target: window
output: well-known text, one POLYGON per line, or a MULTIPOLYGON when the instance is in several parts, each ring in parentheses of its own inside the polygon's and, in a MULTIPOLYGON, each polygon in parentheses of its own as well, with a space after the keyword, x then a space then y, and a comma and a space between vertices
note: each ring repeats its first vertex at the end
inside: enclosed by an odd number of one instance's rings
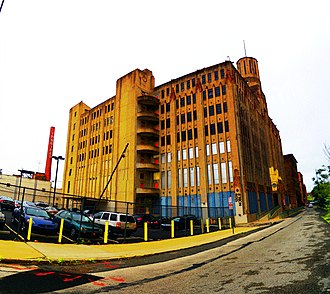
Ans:
POLYGON ((167 162, 170 163, 172 158, 171 152, 167 153, 167 162))
POLYGON ((163 170, 161 173, 161 188, 164 189, 165 189, 165 173, 163 170))
POLYGON ((193 97, 193 104, 196 104, 196 94, 194 92, 193 97))
POLYGON ((179 155, 181 155, 181 151, 179 149, 177 152, 177 160, 180 161, 181 160, 181 156, 179 155))
POLYGON ((203 90, 203 95, 202 93, 203 97, 203 100, 206 100, 206 90, 203 90))
POLYGON ((210 154, 210 146, 208 143, 206 146, 206 155, 209 156, 210 154))
POLYGON ((227 121, 225 121, 225 132, 229 132, 229 122, 227 121))
POLYGON ((165 95, 163 94, 165 94, 163 89, 162 91, 161 89, 161 98, 164 98, 165 95))
POLYGON ((182 160, 186 160, 187 158, 187 151, 188 150, 184 149, 182 151, 182 160))
POLYGON ((216 114, 221 114, 222 113, 222 109, 221 104, 216 104, 216 114))
POLYGON ((181 85, 181 91, 184 91, 184 82, 182 82, 181 85))
POLYGON ((219 79, 218 71, 214 71, 214 79, 217 80, 219 79))
POLYGON ((198 151, 198 148, 196 145, 195 150, 195 156, 197 159, 199 155, 198 151))
POLYGON ((215 124, 210 124, 210 135, 215 135, 216 133, 216 131, 215 124))
POLYGON ((209 116, 214 116, 214 105, 210 105, 209 108, 209 116))
POLYGON ((167 118, 166 121, 166 128, 170 128, 170 118, 167 118))
POLYGON ((204 107, 204 117, 207 117, 207 109, 208 108, 204 107))
POLYGON ((189 95, 186 97, 187 101, 187 105, 191 105, 191 96, 189 95))
POLYGON ((205 134, 205 136, 208 136, 209 135, 208 130, 208 126, 206 126, 208 125, 204 126, 205 134))
POLYGON ((166 88, 166 95, 169 96, 170 90, 169 88, 166 88))
POLYGON ((182 180, 181 169, 178 169, 178 187, 181 188, 182 186, 182 180))
POLYGON ((195 87, 196 84, 195 79, 194 77, 192 80, 192 87, 195 87))
POLYGON ((208 73, 207 78, 209 83, 212 82, 212 77, 211 73, 208 73))
POLYGON ((197 120, 197 112, 195 109, 193 112, 193 120, 197 120))
POLYGON ((190 169, 190 186, 195 186, 195 180, 194 169, 192 166, 190 169))
POLYGON ((183 171, 183 185, 184 187, 188 187, 188 172, 187 168, 184 168, 183 171))
POLYGON ((189 88, 190 90, 190 80, 188 80, 186 85, 188 90, 189 88))
POLYGON ((222 95, 226 95, 226 85, 222 85, 222 95))
POLYGON ((177 142, 180 142, 180 132, 177 132, 177 142))
POLYGON ((218 133, 223 133, 223 123, 222 122, 218 122, 217 125, 217 129, 218 133))
POLYGON ((167 145, 171 145, 171 135, 167 135, 166 138, 166 143, 167 145))
POLYGON ((194 137, 195 139, 198 138, 198 132, 197 128, 194 128, 194 137))
POLYGON ((187 115, 187 122, 191 122, 192 121, 192 117, 191 112, 188 112, 187 115))
POLYGON ((216 163, 214 164, 213 165, 213 170, 214 184, 219 184, 219 177, 218 164, 216 163))
POLYGON ((180 97, 180 106, 183 107, 185 106, 185 100, 183 96, 181 99, 180 97))
POLYGON ((220 95, 220 87, 215 87, 215 97, 219 97, 220 95))
POLYGON ((221 69, 220 72, 221 79, 222 79, 226 76, 225 75, 224 69, 221 69))
POLYGON ((170 103, 166 103, 166 112, 170 112, 170 103))
POLYGON ((176 103, 176 109, 180 108, 179 107, 179 100, 177 98, 176 103))
POLYGON ((220 154, 221 154, 225 153, 224 142, 219 142, 219 150, 220 154))
POLYGON ((222 183, 227 183, 227 175, 226 168, 226 164, 227 163, 223 162, 221 164, 221 169, 222 183))
POLYGON ((179 84, 176 84, 176 93, 180 92, 179 91, 179 84))
POLYGON ((227 152, 231 152, 231 149, 230 140, 227 140, 227 144, 226 142, 227 146, 227 152))
POLYGON ((161 163, 164 164, 165 164, 165 154, 161 154, 161 163))
POLYGON ((164 130, 165 128, 165 121, 163 120, 161 120, 161 130, 164 130))
POLYGON ((199 186, 200 186, 200 168, 198 165, 196 168, 196 185, 199 186))
POLYGON ((164 114, 164 105, 163 104, 160 106, 161 110, 160 109, 161 114, 164 114))
POLYGON ((193 138, 192 133, 192 129, 190 129, 186 132, 188 132, 188 140, 192 140, 193 138))
POLYGON ((227 113, 228 109, 227 108, 227 102, 225 102, 224 101, 223 106, 224 113, 227 113))
POLYGON ((185 122, 185 114, 181 114, 181 124, 184 124, 185 122))
POLYGON ((207 166, 208 183, 210 186, 212 183, 212 177, 211 170, 211 166, 209 163, 207 166))
POLYGON ((181 134, 181 136, 182 142, 186 141, 186 131, 182 131, 181 134))
POLYGON ((217 145, 216 147, 217 144, 216 143, 212 143, 211 147, 212 151, 213 156, 214 155, 217 154, 217 145))
POLYGON ((211 88, 212 89, 208 89, 208 98, 213 98, 213 89, 211 88))
POLYGON ((161 138, 161 146, 165 146, 165 138, 163 135, 161 138))
POLYGON ((232 165, 232 161, 229 161, 228 163, 229 177, 229 181, 232 182, 233 182, 233 174, 232 165))
POLYGON ((202 84, 205 84, 206 82, 206 78, 205 74, 203 75, 202 76, 202 84))
POLYGON ((172 175, 171 177, 171 172, 169 169, 167 172, 167 188, 170 189, 171 189, 171 179, 172 175))
POLYGON ((192 159, 194 156, 193 151, 194 153, 194 150, 191 146, 188 150, 188 155, 189 159, 192 159))

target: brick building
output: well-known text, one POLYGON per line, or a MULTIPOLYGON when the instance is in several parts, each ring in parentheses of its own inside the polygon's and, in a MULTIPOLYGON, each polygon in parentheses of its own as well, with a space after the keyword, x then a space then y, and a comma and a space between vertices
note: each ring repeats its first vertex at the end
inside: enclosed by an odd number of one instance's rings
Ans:
POLYGON ((237 68, 229 60, 179 77, 161 85, 155 86, 155 80, 150 70, 134 70, 117 81, 115 96, 92 108, 81 102, 71 108, 69 117, 63 191, 66 195, 78 195, 96 199, 104 192, 103 199, 108 200, 108 209, 118 209, 109 204, 113 200, 134 203, 136 209, 142 205, 149 211, 157 205, 161 205, 160 214, 169 216, 186 212, 193 213, 202 217, 220 217, 233 213, 237 223, 253 221, 259 215, 280 204, 285 203, 284 166, 281 142, 279 132, 269 116, 265 96, 262 91, 257 59, 249 57, 244 57, 237 61, 237 68), (108 187, 104 190, 111 174, 112 179, 108 187), (125 157, 121 154, 127 145, 125 157), (118 169, 112 173, 119 160, 118 169), (167 210, 174 206, 177 210, 167 210))

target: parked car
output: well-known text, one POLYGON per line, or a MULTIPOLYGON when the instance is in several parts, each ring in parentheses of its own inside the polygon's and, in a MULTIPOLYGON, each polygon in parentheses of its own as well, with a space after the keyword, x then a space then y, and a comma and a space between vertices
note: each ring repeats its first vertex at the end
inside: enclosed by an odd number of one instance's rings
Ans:
POLYGON ((25 206, 32 207, 37 207, 35 203, 30 201, 23 201, 23 207, 27 207, 25 206))
POLYGON ((46 203, 41 201, 37 201, 39 202, 35 202, 35 205, 40 208, 45 208, 49 206, 50 205, 46 203))
POLYGON ((4 196, 0 196, 0 204, 3 210, 14 210, 14 200, 12 198, 4 196))
POLYGON ((99 237, 102 233, 102 228, 97 224, 93 224, 93 221, 86 215, 78 211, 74 211, 60 210, 54 217, 54 221, 60 224, 62 218, 64 221, 64 225, 63 230, 69 233, 71 237, 77 237, 80 230, 80 236, 85 237, 99 237))
POLYGON ((173 219, 174 223, 174 228, 177 230, 189 229, 190 227, 190 221, 192 220, 194 225, 200 223, 200 222, 196 216, 194 215, 182 215, 184 216, 179 216, 171 218, 168 218, 162 219, 161 224, 161 228, 164 229, 170 229, 171 227, 171 222, 173 219))
POLYGON ((25 232, 28 228, 30 218, 32 218, 32 232, 47 235, 53 235, 57 234, 58 230, 58 224, 51 219, 47 212, 40 208, 27 206, 23 206, 23 208, 15 208, 12 214, 12 220, 11 218, 12 223, 17 223, 21 221, 20 229, 25 232))
POLYGON ((6 217, 4 213, 3 213, 1 209, 1 204, 0 206, 0 230, 3 230, 4 227, 6 222, 6 217))
POLYGON ((136 221, 138 227, 141 227, 145 224, 143 223, 148 223, 148 226, 149 224, 151 228, 159 228, 160 226, 160 220, 154 216, 150 214, 134 214, 134 217, 136 221))
POLYGON ((93 221, 97 224, 102 225, 104 230, 105 223, 108 221, 109 223, 109 233, 113 234, 117 234, 129 236, 137 230, 137 225, 135 219, 132 215, 122 213, 103 211, 105 212, 100 212, 96 213, 93 217, 93 221))
POLYGON ((14 208, 19 208, 21 206, 22 202, 19 200, 14 200, 14 208))
POLYGON ((56 216, 54 215, 58 213, 58 209, 54 207, 50 206, 45 207, 43 209, 52 217, 56 216))

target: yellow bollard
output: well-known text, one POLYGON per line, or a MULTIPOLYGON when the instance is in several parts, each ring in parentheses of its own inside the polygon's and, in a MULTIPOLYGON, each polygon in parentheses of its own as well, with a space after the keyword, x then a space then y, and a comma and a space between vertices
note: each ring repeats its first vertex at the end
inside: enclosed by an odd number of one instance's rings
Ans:
POLYGON ((105 222, 104 237, 104 243, 107 244, 108 240, 109 225, 109 221, 107 221, 105 222))
POLYGON ((209 226, 210 228, 209 223, 209 218, 207 218, 206 221, 206 230, 208 234, 209 232, 209 226))
POLYGON ((218 218, 218 225, 220 231, 222 229, 221 224, 221 218, 218 218))
POLYGON ((146 221, 144 224, 144 241, 148 241, 148 224, 146 221))
POLYGON ((64 219, 62 218, 60 222, 60 229, 59 233, 58 242, 61 243, 63 233, 64 219))
POLYGON ((232 229, 232 219, 230 217, 229 220, 230 229, 232 229))
POLYGON ((202 235, 204 232, 204 226, 203 219, 201 219, 201 229, 202 235))
POLYGON ((32 225, 32 221, 33 223, 32 217, 30 217, 29 222, 28 230, 27 239, 29 241, 31 237, 32 225))
POLYGON ((171 220, 171 238, 174 238, 174 220, 171 220))
POLYGON ((192 236, 194 232, 193 231, 193 220, 190 220, 190 235, 192 236))

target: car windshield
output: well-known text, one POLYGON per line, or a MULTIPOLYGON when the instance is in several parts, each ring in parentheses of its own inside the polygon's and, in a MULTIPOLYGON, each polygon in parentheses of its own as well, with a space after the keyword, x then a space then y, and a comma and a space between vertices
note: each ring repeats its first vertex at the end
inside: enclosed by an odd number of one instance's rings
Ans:
POLYGON ((81 222, 79 221, 86 222, 91 222, 90 218, 88 216, 75 213, 73 215, 72 213, 72 218, 74 221, 81 222))
POLYGON ((46 211, 40 209, 32 208, 30 208, 30 207, 26 209, 26 214, 32 216, 47 218, 49 218, 49 216, 46 211))

